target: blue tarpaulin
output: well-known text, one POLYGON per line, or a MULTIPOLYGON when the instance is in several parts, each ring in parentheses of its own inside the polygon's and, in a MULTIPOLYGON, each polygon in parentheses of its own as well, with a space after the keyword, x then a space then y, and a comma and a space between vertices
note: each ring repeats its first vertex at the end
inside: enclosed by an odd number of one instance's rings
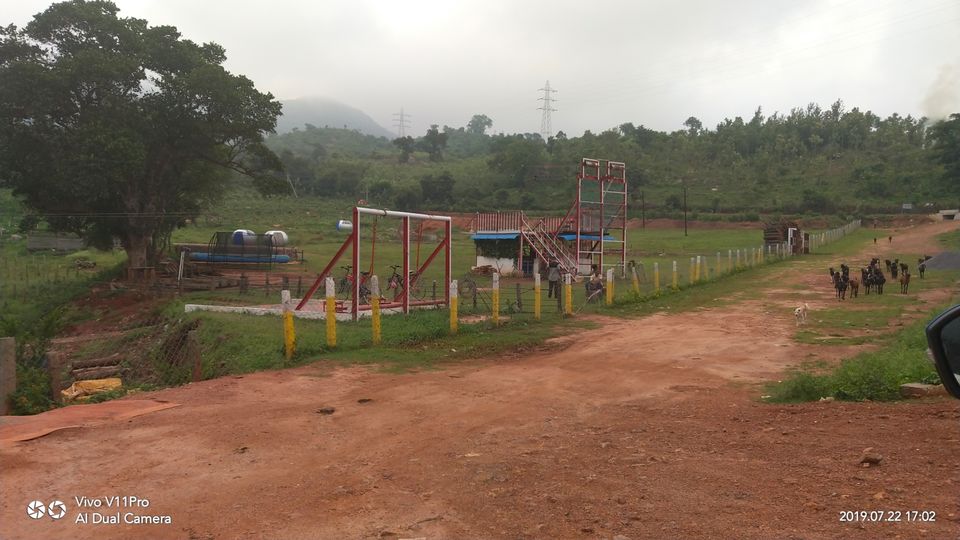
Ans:
MULTIPOLYGON (((595 241, 600 240, 600 235, 589 235, 581 234, 581 240, 595 241)), ((559 235, 559 238, 563 239, 568 241, 576 239, 576 233, 564 233, 559 235)), ((609 235, 605 235, 603 238, 604 241, 615 241, 616 239, 609 235)))
POLYGON ((510 240, 519 238, 519 233, 478 233, 472 235, 471 239, 476 240, 510 240))

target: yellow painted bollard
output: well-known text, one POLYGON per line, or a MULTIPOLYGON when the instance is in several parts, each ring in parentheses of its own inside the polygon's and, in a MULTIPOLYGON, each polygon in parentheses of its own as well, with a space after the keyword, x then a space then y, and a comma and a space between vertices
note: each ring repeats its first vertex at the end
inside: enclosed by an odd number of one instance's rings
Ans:
POLYGON ((541 294, 541 277, 539 273, 534 274, 534 316, 535 320, 541 320, 541 305, 542 301, 541 294))
POLYGON ((737 249, 736 254, 736 267, 738 270, 741 266, 741 264, 740 249, 737 249))
POLYGON ((336 347, 337 342, 336 333, 336 313, 335 286, 333 278, 327 277, 325 282, 326 302, 326 330, 327 346, 331 348, 336 347))
POLYGON ((702 258, 699 254, 696 258, 696 262, 695 281, 697 282, 701 281, 702 277, 702 258))
POLYGON ((727 268, 727 273, 731 273, 733 269, 733 267, 732 250, 728 249, 727 268))
POLYGON ((655 261, 654 266, 654 293, 659 296, 660 290, 660 280, 659 263, 655 261))
POLYGON ((291 309, 291 296, 289 290, 282 290, 281 295, 283 310, 282 319, 283 317, 284 345, 285 357, 287 361, 292 359, 296 350, 296 338, 293 313, 291 309))
POLYGON ((572 283, 572 275, 568 273, 564 275, 565 315, 569 316, 573 316, 572 283))
POLYGON ((458 280, 453 280, 450 284, 450 290, 449 294, 450 300, 450 304, 449 308, 450 312, 450 330, 451 334, 456 334, 458 331, 458 280))
POLYGON ((640 286, 639 277, 635 266, 631 266, 632 281, 632 285, 634 293, 638 295, 640 294, 640 286))
POLYGON ((380 296, 380 291, 378 277, 374 275, 370 279, 371 299, 370 297, 372 326, 372 339, 373 345, 380 345, 382 337, 381 317, 380 296))
POLYGON ((672 290, 679 290, 678 281, 677 261, 674 260, 672 264, 672 290))
POLYGON ((492 319, 494 326, 499 326, 500 302, 500 275, 496 272, 492 274, 492 319))
POLYGON ((608 306, 612 305, 615 293, 614 288, 615 284, 614 279, 614 271, 612 268, 607 271, 606 298, 606 305, 608 306))

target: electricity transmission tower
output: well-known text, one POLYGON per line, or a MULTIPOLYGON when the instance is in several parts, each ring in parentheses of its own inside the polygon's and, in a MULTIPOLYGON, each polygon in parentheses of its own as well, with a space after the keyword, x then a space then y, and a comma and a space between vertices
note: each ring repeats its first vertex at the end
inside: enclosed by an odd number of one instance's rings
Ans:
POLYGON ((552 94, 558 91, 551 88, 548 79, 544 88, 538 89, 544 93, 542 97, 538 99, 544 103, 537 110, 543 110, 540 131, 541 136, 546 142, 552 135, 551 112, 558 110, 551 107, 553 102, 558 100, 553 99, 552 94))
POLYGON ((398 135, 401 139, 406 136, 406 130, 410 128, 408 120, 412 117, 408 114, 405 114, 402 106, 399 113, 393 113, 394 121, 393 126, 398 129, 398 135))

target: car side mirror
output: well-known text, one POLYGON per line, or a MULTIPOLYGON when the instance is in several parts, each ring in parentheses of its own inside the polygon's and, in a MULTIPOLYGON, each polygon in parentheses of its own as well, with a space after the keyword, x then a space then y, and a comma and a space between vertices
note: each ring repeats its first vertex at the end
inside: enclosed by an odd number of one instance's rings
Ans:
POLYGON ((946 390, 955 397, 960 399, 960 305, 957 305, 940 314, 928 324, 925 331, 927 340, 937 371, 946 390))

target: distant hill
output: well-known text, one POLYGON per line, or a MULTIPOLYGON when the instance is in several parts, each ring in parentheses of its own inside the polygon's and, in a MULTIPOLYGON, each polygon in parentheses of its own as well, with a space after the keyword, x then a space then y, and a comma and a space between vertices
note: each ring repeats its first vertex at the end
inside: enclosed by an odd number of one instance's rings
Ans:
POLYGON ((307 123, 320 128, 326 127, 335 128, 357 130, 364 134, 380 137, 394 138, 394 134, 380 125, 364 112, 360 110, 330 99, 315 97, 283 101, 283 115, 278 119, 277 134, 289 133, 295 128, 302 130, 307 123))

